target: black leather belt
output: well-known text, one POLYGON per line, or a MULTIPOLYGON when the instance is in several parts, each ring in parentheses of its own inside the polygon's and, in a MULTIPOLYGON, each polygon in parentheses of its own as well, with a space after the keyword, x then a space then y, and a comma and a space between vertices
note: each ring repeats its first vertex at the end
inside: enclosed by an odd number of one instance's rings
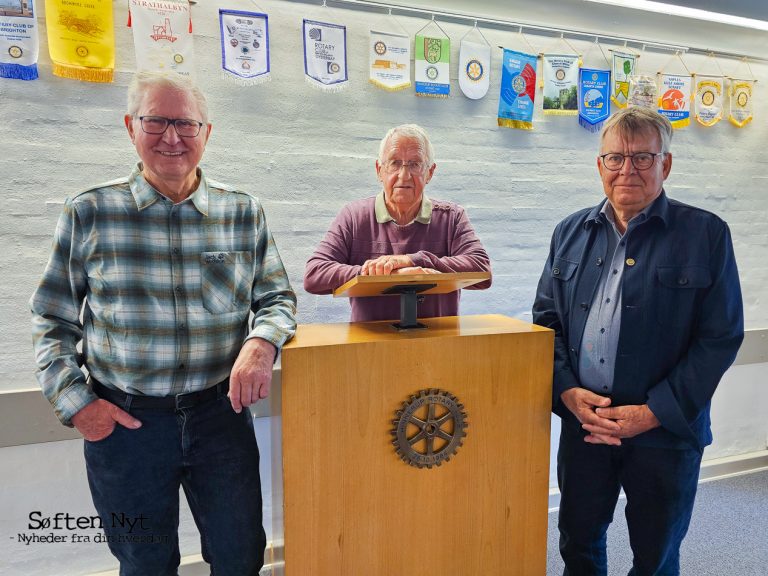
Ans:
POLYGON ((229 378, 204 390, 172 396, 150 396, 129 394, 122 391, 107 387, 91 377, 90 380, 93 392, 98 396, 124 409, 134 408, 139 409, 175 410, 193 407, 197 405, 212 401, 227 393, 229 389, 229 378))

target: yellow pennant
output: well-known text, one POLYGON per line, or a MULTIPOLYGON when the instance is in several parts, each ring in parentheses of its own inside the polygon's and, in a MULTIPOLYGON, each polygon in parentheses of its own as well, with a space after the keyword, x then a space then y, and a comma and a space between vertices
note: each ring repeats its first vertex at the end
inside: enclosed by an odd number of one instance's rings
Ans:
POLYGON ((47 31, 50 55, 53 62, 53 74, 61 77, 94 82, 111 82, 113 78, 114 64, 114 37, 112 0, 45 0, 47 31))
POLYGON ((723 111, 724 83, 724 77, 710 76, 694 75, 695 81, 694 106, 696 120, 702 125, 708 127, 712 126, 722 119, 723 111))
POLYGON ((752 100, 753 96, 754 80, 743 80, 731 79, 729 92, 730 100, 730 104, 729 121, 734 125, 740 128, 752 121, 753 117, 753 104, 752 100))

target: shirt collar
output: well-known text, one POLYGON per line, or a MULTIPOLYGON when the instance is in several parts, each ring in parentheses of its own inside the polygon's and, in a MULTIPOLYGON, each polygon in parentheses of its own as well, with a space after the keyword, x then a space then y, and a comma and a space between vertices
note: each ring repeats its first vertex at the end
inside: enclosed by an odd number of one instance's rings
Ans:
MULTIPOLYGON (((394 221, 386 206, 383 189, 375 198, 375 214, 376 220, 380 225, 390 221, 394 221)), ((422 193, 422 200, 420 209, 413 221, 423 224, 430 224, 433 204, 426 194, 422 193)))
MULTIPOLYGON (((166 198, 153 187, 149 184, 142 174, 143 165, 140 161, 134 169, 128 179, 130 189, 139 211, 149 207, 157 201, 166 198)), ((182 202, 191 201, 197 210, 206 217, 208 214, 208 185, 201 169, 197 167, 197 174, 199 178, 199 184, 196 190, 186 199, 182 202)))
MULTIPOLYGON (((661 193, 650 205, 645 208, 632 220, 635 224, 655 218, 657 218, 665 225, 667 225, 669 209, 669 201, 663 188, 661 193)), ((604 198, 602 202, 592 209, 588 214, 584 222, 585 227, 591 224, 595 224, 603 221, 607 221, 613 223, 615 215, 612 207, 609 203, 607 198, 604 198)))

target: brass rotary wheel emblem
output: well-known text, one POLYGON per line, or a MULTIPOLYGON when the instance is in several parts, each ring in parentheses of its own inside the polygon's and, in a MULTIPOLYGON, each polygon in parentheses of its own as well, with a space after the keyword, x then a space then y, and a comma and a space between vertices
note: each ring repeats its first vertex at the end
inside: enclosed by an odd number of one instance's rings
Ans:
POLYGON ((392 421, 395 426, 391 431, 396 452, 403 461, 412 466, 420 468, 438 466, 450 459, 462 445, 466 434, 467 422, 464 407, 452 393, 436 389, 425 389, 410 397, 396 413, 396 418, 392 421))

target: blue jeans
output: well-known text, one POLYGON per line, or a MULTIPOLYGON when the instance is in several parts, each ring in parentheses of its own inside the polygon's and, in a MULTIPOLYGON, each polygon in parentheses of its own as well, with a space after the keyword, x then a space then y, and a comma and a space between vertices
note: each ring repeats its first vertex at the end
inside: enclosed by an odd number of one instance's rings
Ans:
POLYGON ((202 555, 214 576, 256 576, 263 564, 266 537, 262 524, 262 502, 259 472, 259 455, 250 412, 245 408, 239 415, 234 412, 224 392, 217 399, 189 408, 175 410, 127 409, 131 414, 142 422, 142 428, 134 431, 118 425, 110 436, 98 442, 85 442, 84 450, 90 489, 111 551, 120 561, 120 576, 176 576, 180 558, 178 542, 179 507, 179 485, 183 488, 201 536, 202 555))
POLYGON ((564 576, 607 576, 606 533, 612 519, 621 488, 625 491, 627 502, 625 511, 633 557, 633 566, 628 576, 679 576, 679 549, 690 523, 695 497, 702 453, 695 449, 684 450, 638 446, 625 443, 620 446, 594 445, 584 442, 582 435, 562 427, 558 455, 558 483, 562 494, 559 515, 560 549, 565 565, 564 576))

